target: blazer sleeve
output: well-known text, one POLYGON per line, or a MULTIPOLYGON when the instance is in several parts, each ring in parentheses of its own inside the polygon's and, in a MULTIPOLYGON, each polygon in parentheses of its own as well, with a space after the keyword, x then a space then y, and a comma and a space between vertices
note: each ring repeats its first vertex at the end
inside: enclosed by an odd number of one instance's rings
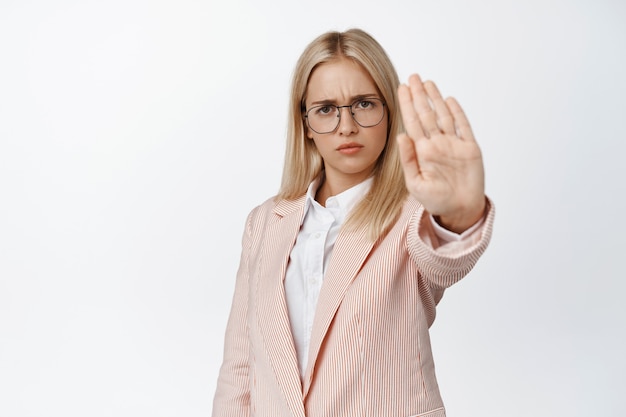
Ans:
POLYGON ((226 330, 224 348, 223 360, 218 379, 216 392, 214 397, 212 417, 242 417, 249 416, 250 412, 249 367, 249 357, 250 345, 247 324, 249 288, 249 260, 252 241, 252 224, 253 212, 248 216, 242 242, 242 249, 239 268, 237 273, 234 296, 226 330))
POLYGON ((487 209, 484 223, 468 237, 458 242, 451 242, 439 247, 428 213, 421 205, 410 221, 407 239, 407 247, 410 258, 414 261, 422 275, 431 286, 437 289, 445 289, 457 282, 470 272, 487 247, 491 237, 495 212, 495 208, 491 200, 487 198, 487 209))

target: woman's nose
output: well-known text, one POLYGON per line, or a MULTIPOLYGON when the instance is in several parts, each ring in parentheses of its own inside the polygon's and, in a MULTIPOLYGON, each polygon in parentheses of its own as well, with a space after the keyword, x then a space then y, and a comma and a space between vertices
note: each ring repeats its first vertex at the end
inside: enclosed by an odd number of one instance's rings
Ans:
POLYGON ((344 106, 339 108, 339 112, 345 111, 342 115, 340 112, 340 118, 339 123, 338 132, 343 135, 347 135, 352 133, 356 133, 358 126, 355 121, 352 114, 352 110, 350 106, 344 106))

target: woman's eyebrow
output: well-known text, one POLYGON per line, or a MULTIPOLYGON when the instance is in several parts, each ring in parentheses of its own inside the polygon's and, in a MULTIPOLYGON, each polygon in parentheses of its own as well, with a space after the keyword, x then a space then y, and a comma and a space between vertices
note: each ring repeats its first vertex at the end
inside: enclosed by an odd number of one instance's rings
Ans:
MULTIPOLYGON (((346 103, 346 105, 350 104, 362 99, 371 98, 379 98, 379 94, 375 93, 367 93, 365 94, 361 94, 353 96, 349 99, 349 103, 346 103)), ((311 103, 311 106, 322 105, 337 105, 338 101, 333 99, 321 99, 311 103)))

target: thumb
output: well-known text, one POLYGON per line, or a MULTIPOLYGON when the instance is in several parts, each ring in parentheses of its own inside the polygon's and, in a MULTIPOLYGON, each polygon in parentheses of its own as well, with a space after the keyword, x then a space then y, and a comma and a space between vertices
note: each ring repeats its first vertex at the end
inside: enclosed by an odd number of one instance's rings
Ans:
POLYGON ((405 133, 400 133, 397 138, 401 163, 406 179, 414 178, 420 176, 420 170, 414 143, 412 139, 405 133))

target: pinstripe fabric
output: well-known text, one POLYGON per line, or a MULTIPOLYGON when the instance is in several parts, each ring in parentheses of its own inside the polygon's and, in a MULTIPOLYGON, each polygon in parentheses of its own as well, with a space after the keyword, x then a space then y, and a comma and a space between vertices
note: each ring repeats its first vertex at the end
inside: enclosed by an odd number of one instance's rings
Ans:
POLYGON ((283 283, 290 252, 302 222, 304 198, 293 201, 267 202, 253 210, 247 220, 240 266, 226 336, 224 360, 220 373, 213 411, 215 417, 245 416, 270 417, 384 416, 413 417, 418 416, 443 417, 445 413, 436 380, 428 330, 435 317, 435 308, 445 289, 459 280, 469 272, 488 244, 495 212, 492 205, 482 229, 474 234, 470 241, 452 242, 437 250, 430 222, 419 203, 409 198, 400 217, 390 232, 376 243, 368 242, 364 230, 341 232, 337 240, 318 301, 311 338, 308 363, 302 384, 300 380, 297 359, 289 325, 283 283))

